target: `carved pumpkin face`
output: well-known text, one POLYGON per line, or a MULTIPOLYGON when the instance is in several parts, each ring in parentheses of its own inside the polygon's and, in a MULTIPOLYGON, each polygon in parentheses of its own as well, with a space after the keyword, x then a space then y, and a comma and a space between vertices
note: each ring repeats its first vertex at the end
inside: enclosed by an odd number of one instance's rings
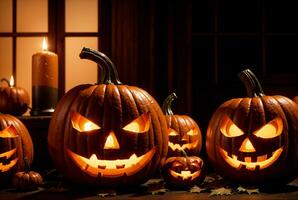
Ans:
POLYGON ((163 168, 162 172, 164 179, 168 186, 176 188, 188 188, 203 181, 206 175, 206 169, 203 160, 198 157, 194 156, 190 156, 192 157, 171 157, 167 159, 163 168))
MULTIPOLYGON (((57 168, 65 174, 65 176, 79 183, 86 183, 103 186, 122 187, 139 184, 148 180, 164 161, 167 151, 166 121, 160 108, 156 101, 145 91, 134 86, 122 85, 119 80, 113 80, 107 75, 103 83, 96 85, 80 85, 67 92, 59 102, 52 117, 49 129, 48 141, 50 154, 57 168)), ((84 49, 84 54, 91 55, 100 54, 97 52, 90 52, 84 49)), ((106 59, 102 54, 99 59, 106 59)), ((105 64, 104 67, 110 67, 105 64)))
POLYGON ((4 114, 0 114, 0 180, 5 179, 15 172, 24 169, 25 165, 23 160, 24 156, 28 158, 29 165, 31 164, 33 157, 33 147, 31 139, 29 134, 25 126, 16 118, 10 115, 4 114))
POLYGON ((168 157, 175 156, 179 156, 183 155, 183 150, 189 155, 198 155, 201 149, 202 145, 202 140, 201 131, 199 127, 195 121, 190 117, 186 115, 174 115, 171 109, 171 104, 173 100, 177 98, 176 94, 173 93, 167 97, 164 102, 163 106, 163 110, 166 116, 167 123, 168 127, 168 135, 169 139, 168 146, 169 146, 168 151, 168 157))
POLYGON ((283 150, 284 141, 283 130, 283 122, 281 118, 277 117, 261 127, 255 130, 248 131, 242 131, 226 114, 221 122, 220 131, 222 134, 222 141, 219 145, 219 150, 220 154, 225 161, 231 166, 236 169, 241 170, 248 170, 253 171, 258 170, 262 170, 268 167, 274 163, 278 159, 281 154, 283 150))
POLYGON ((295 176, 298 165, 298 144, 297 140, 298 128, 298 107, 294 102, 287 98, 282 96, 267 96, 263 94, 260 84, 252 72, 245 71, 240 74, 246 85, 250 98, 243 98, 231 99, 220 106, 213 115, 207 129, 206 148, 209 160, 216 170, 223 176, 232 180, 245 183, 260 184, 276 184, 285 183, 291 181, 295 176))
POLYGON ((152 159, 156 151, 156 147, 153 147, 146 152, 142 151, 143 154, 136 153, 131 147, 130 152, 128 146, 125 151, 120 148, 125 145, 121 138, 126 137, 133 140, 139 137, 147 138, 151 123, 150 115, 147 112, 141 115, 123 127, 115 127, 111 130, 105 128, 106 124, 100 125, 96 124, 90 120, 76 112, 71 114, 71 120, 73 129, 72 134, 76 135, 81 135, 83 141, 88 139, 95 140, 93 146, 89 146, 89 151, 85 152, 70 145, 67 149, 68 154, 78 167, 91 176, 96 177, 99 175, 102 177, 120 177, 124 175, 130 176, 142 170, 152 159))

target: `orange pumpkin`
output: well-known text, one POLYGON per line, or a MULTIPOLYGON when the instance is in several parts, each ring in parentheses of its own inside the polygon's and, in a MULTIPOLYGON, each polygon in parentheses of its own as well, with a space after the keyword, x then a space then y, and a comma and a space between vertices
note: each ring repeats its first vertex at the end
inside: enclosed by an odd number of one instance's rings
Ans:
POLYGON ((125 187, 142 183, 148 180, 160 167, 166 156, 168 139, 166 131, 166 122, 163 114, 157 102, 145 91, 137 87, 133 86, 124 85, 119 81, 117 72, 115 67, 108 57, 100 52, 85 48, 84 47, 79 57, 92 60, 100 64, 103 69, 104 78, 101 83, 92 85, 90 84, 80 85, 72 89, 59 101, 51 120, 48 137, 49 152, 57 168, 64 173, 66 177, 76 182, 104 186, 121 187, 125 187))
POLYGON ((0 114, 0 182, 4 179, 10 178, 12 174, 25 168, 24 158, 25 156, 28 160, 29 165, 31 165, 33 158, 33 146, 31 138, 29 133, 27 129, 22 122, 13 116, 6 114, 0 114))
POLYGON ((189 116, 185 115, 178 115, 173 113, 171 107, 173 100, 177 99, 177 95, 174 93, 170 94, 165 100, 163 104, 163 111, 166 117, 168 128, 168 135, 169 139, 168 146, 169 146, 168 151, 168 157, 177 156, 183 156, 183 150, 189 155, 197 155, 200 153, 202 146, 202 138, 201 131, 199 127, 195 121, 189 116))
POLYGON ((265 95, 257 78, 250 70, 244 70, 239 75, 246 87, 248 93, 248 97, 231 99, 221 105, 213 115, 208 126, 206 144, 206 148, 209 159, 214 168, 223 176, 227 178, 238 182, 258 184, 277 184, 286 183, 296 178, 298 166, 298 106, 291 100, 283 96, 269 96, 265 95))

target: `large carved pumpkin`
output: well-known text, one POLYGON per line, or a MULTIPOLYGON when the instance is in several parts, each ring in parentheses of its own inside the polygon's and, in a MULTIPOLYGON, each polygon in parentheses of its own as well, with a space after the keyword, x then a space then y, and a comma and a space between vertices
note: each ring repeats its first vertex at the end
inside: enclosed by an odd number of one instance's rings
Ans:
POLYGON ((239 182, 258 184, 277 184, 286 183, 292 180, 296 177, 298 165, 298 106, 291 100, 283 96, 266 96, 263 91, 259 82, 253 73, 249 70, 244 70, 239 75, 246 87, 249 97, 232 99, 222 104, 213 115, 208 127, 206 143, 207 152, 209 159, 217 171, 223 176, 239 182))
POLYGON ((24 158, 27 158, 28 162, 28 165, 31 165, 33 158, 33 146, 32 141, 30 135, 28 131, 21 121, 13 116, 6 114, 0 114, 0 182, 5 179, 9 178, 16 172, 24 169, 25 167, 24 158))
POLYGON ((166 121, 161 109, 155 100, 145 91, 137 87, 124 85, 119 81, 117 72, 112 62, 104 54, 90 49, 84 48, 79 56, 82 58, 87 58, 100 64, 104 71, 104 79, 102 83, 93 85, 89 84, 77 86, 64 95, 64 96, 59 102, 52 117, 49 129, 48 142, 50 154, 56 166, 70 179, 77 182, 105 186, 118 186, 125 187, 142 183, 149 179, 156 170, 159 169, 167 154, 167 145, 168 139, 166 131, 166 121))
POLYGON ((165 114, 167 122, 168 128, 168 133, 169 139, 168 146, 169 144, 168 153, 168 157, 175 156, 183 156, 183 150, 189 155, 199 155, 202 145, 202 138, 201 131, 199 127, 195 121, 189 116, 185 115, 180 115, 174 114, 171 108, 172 103, 177 97, 175 93, 170 94, 165 100, 163 104, 163 110, 165 114))
POLYGON ((4 79, 0 80, 7 82, 9 86, 6 86, 0 87, 0 112, 8 114, 17 115, 21 115, 25 113, 28 109, 28 107, 30 103, 30 97, 28 93, 24 88, 20 87, 14 87, 13 84, 13 76, 12 79, 12 83, 9 83, 8 80, 4 79))

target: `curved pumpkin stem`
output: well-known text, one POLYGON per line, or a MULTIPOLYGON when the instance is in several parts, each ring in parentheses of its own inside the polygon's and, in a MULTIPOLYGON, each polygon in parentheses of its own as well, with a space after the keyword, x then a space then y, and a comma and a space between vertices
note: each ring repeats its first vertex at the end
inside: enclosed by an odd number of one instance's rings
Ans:
POLYGON ((247 95, 252 98, 253 97, 258 97, 264 96, 264 93, 261 85, 259 81, 255 75, 250 69, 246 69, 239 73, 238 76, 244 84, 247 92, 247 95))
POLYGON ((7 80, 9 79, 3 78, 2 77, 1 82, 6 82, 10 88, 10 86, 11 86, 9 81, 7 80))
POLYGON ((87 59, 91 60, 95 62, 102 67, 103 73, 102 72, 100 83, 109 84, 118 84, 116 85, 122 84, 119 79, 118 73, 115 66, 109 58, 103 53, 89 48, 83 47, 83 48, 79 56, 80 56, 81 59, 87 59))
POLYGON ((171 108, 172 104, 173 101, 178 98, 176 94, 174 93, 170 94, 164 101, 163 104, 162 108, 163 106, 163 111, 165 114, 166 115, 174 115, 174 114, 171 108))

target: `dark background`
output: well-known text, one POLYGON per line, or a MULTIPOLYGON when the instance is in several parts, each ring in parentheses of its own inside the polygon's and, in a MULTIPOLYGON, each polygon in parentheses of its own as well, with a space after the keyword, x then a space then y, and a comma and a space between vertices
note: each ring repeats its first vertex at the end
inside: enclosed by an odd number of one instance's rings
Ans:
POLYGON ((297 41, 297 8, 295 1, 285 0, 281 1, 271 0, 208 0, 204 1, 198 0, 129 0, 123 1, 119 0, 107 1, 102 0, 103 5, 107 7, 102 16, 103 27, 103 49, 112 59, 116 65, 123 83, 136 85, 145 89, 150 93, 161 103, 169 93, 175 92, 179 98, 173 105, 174 113, 191 115, 199 124, 205 134, 210 117, 217 107, 229 98, 242 97, 246 95, 245 89, 237 75, 243 69, 249 68, 255 73, 262 83, 265 93, 269 95, 278 94, 292 98, 298 94, 297 41))

